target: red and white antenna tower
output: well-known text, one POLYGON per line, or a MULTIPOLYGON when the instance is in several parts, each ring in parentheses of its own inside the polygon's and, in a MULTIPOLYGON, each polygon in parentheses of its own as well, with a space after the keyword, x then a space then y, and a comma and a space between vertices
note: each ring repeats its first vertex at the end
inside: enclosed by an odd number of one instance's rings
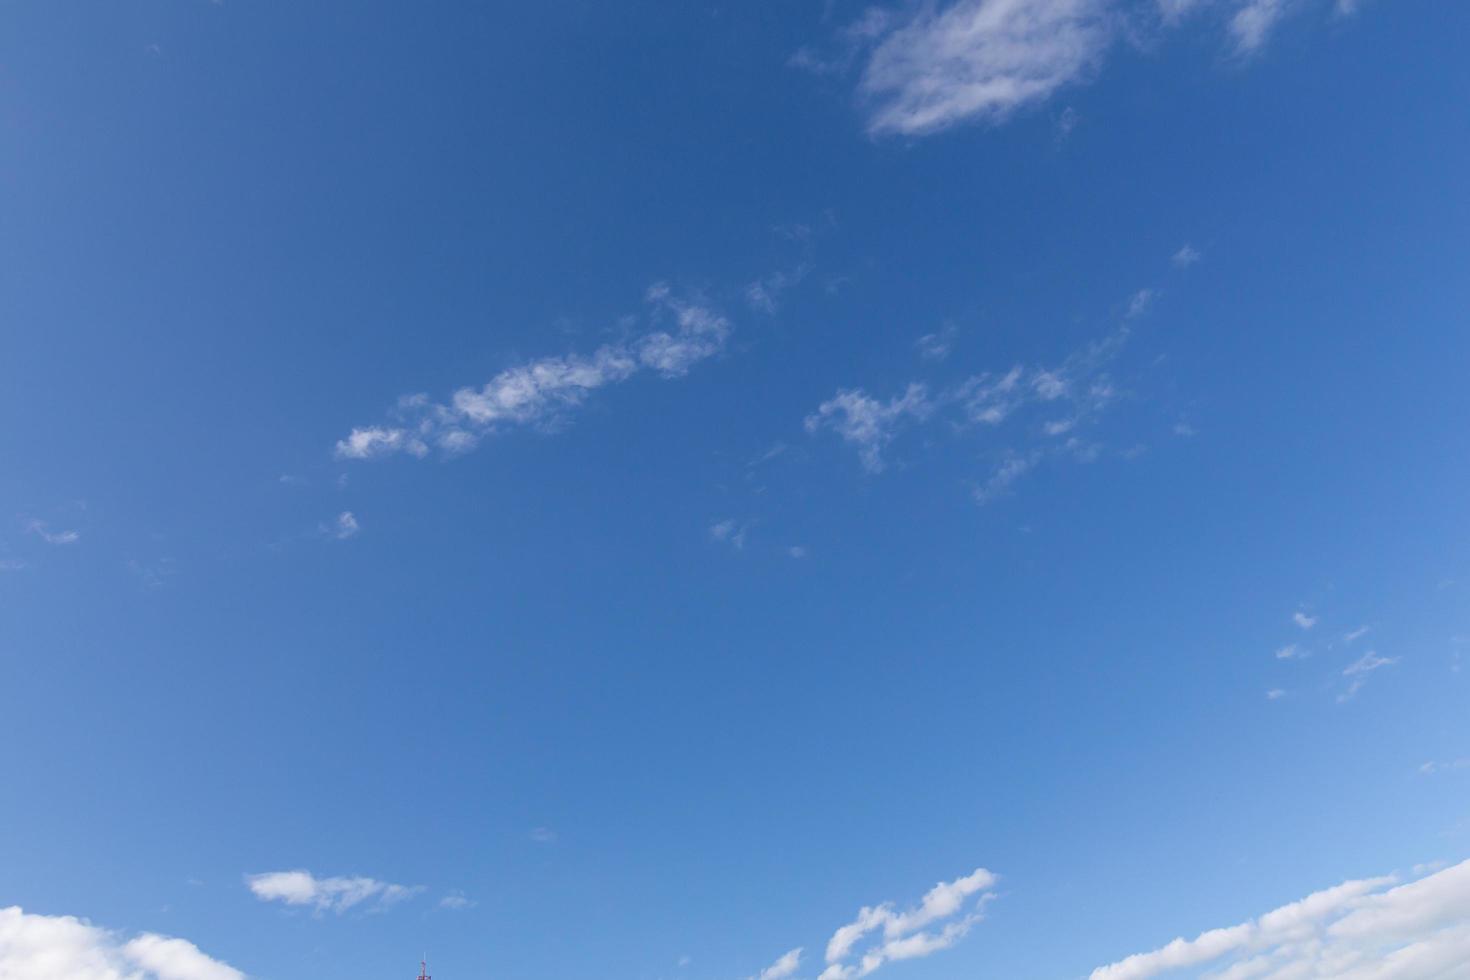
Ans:
POLYGON ((426 972, 426 955, 422 961, 421 959, 421 970, 417 980, 433 980, 426 972))

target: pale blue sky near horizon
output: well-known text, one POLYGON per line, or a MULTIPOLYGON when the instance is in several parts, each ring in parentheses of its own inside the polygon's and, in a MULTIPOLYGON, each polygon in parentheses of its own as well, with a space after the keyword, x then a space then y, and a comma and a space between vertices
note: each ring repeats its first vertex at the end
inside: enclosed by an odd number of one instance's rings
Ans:
MULTIPOLYGON (((1470 503, 1470 273, 1469 7, 1384 0, 945 0, 936 4, 472 3, 13 0, 0 11, 0 506, 0 911, 0 973, 26 979, 25 938, 62 915, 97 924, 71 946, 155 980, 410 978, 424 949, 436 978, 855 979, 867 948, 885 980, 1193 976, 1230 959, 1093 971, 1351 880, 1453 874, 1470 855, 1470 503), (138 934, 185 939, 210 959, 139 960, 138 934), (850 956, 833 933, 884 903, 850 956), (957 882, 953 907, 924 897, 937 882, 957 882)), ((1465 918, 1396 940, 1444 948, 1470 934, 1465 918)), ((1325 954, 1257 937, 1285 965, 1325 954)))

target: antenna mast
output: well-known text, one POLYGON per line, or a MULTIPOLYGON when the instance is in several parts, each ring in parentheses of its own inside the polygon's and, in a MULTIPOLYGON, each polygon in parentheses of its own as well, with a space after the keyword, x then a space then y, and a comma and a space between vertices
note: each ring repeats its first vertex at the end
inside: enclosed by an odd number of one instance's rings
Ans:
POLYGON ((433 980, 426 972, 426 956, 421 962, 421 970, 417 980, 433 980))

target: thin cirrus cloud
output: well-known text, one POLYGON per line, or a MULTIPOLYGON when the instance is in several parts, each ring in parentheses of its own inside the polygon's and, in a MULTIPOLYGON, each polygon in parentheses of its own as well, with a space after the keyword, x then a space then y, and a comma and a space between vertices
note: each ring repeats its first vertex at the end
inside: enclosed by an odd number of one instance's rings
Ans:
POLYGON ((77 530, 52 530, 45 522, 38 520, 31 520, 26 523, 26 530, 52 545, 64 545, 73 544, 79 541, 81 536, 77 530))
POLYGON ((186 940, 146 932, 130 939, 76 917, 29 914, 19 907, 0 908, 0 978, 65 978, 69 980, 246 980, 243 972, 202 952, 197 946, 186 940))
POLYGON ((1093 970, 1089 980, 1141 980, 1209 967, 1210 975, 1226 980, 1290 980, 1329 976, 1338 980, 1449 980, 1470 961, 1470 860, 1401 885, 1396 876, 1347 881, 1238 925, 1208 930, 1191 939, 1180 938, 1151 951, 1135 954, 1093 970))
POLYGON ((1366 683, 1370 674, 1379 669, 1398 663, 1398 657, 1383 657, 1370 650, 1343 670, 1343 676, 1349 679, 1348 688, 1338 696, 1338 701, 1347 701, 1353 698, 1366 683))
POLYGON ((422 886, 404 886, 361 876, 318 877, 305 870, 291 870, 248 875, 245 880, 252 893, 262 901, 277 901, 287 905, 309 907, 316 913, 329 912, 342 913, 356 907, 382 910, 423 892, 422 886))
POLYGON ((337 458, 372 459, 401 453, 422 458, 437 450, 450 455, 470 451, 489 435, 514 427, 549 427, 563 420, 597 390, 648 372, 666 379, 681 378, 697 364, 722 352, 732 328, 727 319, 707 306, 675 295, 667 284, 657 283, 644 294, 652 321, 651 328, 627 341, 605 344, 589 355, 573 354, 546 357, 502 371, 483 386, 460 388, 445 402, 434 402, 424 393, 401 397, 388 423, 355 428, 334 446, 337 458))
MULTIPOLYGON (((859 20, 838 31, 833 41, 838 53, 824 57, 805 47, 790 60, 793 65, 819 74, 837 74, 862 61, 856 91, 867 113, 867 129, 871 135, 920 136, 967 122, 1002 122, 1019 110, 1044 102, 1064 87, 1084 83, 1096 74, 1116 42, 1175 30, 1194 14, 1210 10, 1223 14, 1229 44, 1237 55, 1250 56, 1263 48, 1285 15, 1298 4, 1291 0, 956 0, 947 4, 915 4, 906 15, 893 8, 870 8, 859 20)), ((1352 0, 1337 0, 1338 14, 1351 15, 1358 5, 1352 0)))
POLYGON ((803 420, 808 434, 832 433, 857 452, 862 467, 869 473, 881 473, 888 465, 888 449, 906 429, 931 421, 946 421, 954 431, 1013 432, 1016 444, 1003 448, 990 473, 973 487, 973 499, 982 505, 1008 493, 1016 482, 1049 458, 1068 458, 1087 463, 1097 459, 1103 447, 1085 436, 1086 429, 1116 400, 1117 392, 1107 370, 1130 336, 1127 324, 1108 336, 1084 346, 1056 365, 1016 365, 1005 371, 978 373, 956 384, 935 388, 919 380, 908 384, 901 393, 884 400, 860 388, 842 388, 803 420))

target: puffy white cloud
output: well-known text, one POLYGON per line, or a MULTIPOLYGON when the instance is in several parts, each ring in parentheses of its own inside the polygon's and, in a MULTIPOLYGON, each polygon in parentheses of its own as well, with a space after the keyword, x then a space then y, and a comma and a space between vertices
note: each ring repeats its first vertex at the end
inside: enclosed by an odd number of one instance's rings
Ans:
POLYGON ((1100 60, 1112 37, 1107 0, 960 0, 941 10, 926 6, 914 19, 888 34, 872 51, 858 86, 872 107, 868 125, 870 132, 914 135, 937 131, 968 119, 999 120, 1021 107, 1044 100, 1062 86, 1079 79, 1100 60))
POLYGON ((1299 610, 1293 614, 1292 618, 1294 623, 1303 630, 1309 630, 1315 626, 1319 619, 1299 610))
POLYGON ((731 330, 728 320, 707 307, 676 296, 666 284, 652 285, 644 296, 652 312, 653 328, 624 342, 604 345, 589 355, 571 354, 547 357, 504 370, 483 386, 457 389, 446 403, 438 403, 421 394, 402 397, 394 410, 392 424, 355 428, 334 446, 337 457, 351 459, 371 459, 401 453, 423 458, 434 448, 451 455, 473 450, 485 436, 509 427, 553 425, 598 389, 627 380, 640 372, 651 372, 663 378, 681 378, 696 364, 722 351, 731 330))
POLYGON ((311 907, 315 912, 331 911, 339 913, 368 902, 375 908, 385 908, 416 895, 423 890, 421 886, 402 886, 363 876, 318 878, 305 869, 248 875, 245 881, 254 895, 263 901, 278 901, 288 905, 311 907))
POLYGON ((1176 971, 1206 966, 1221 980, 1449 980, 1470 961, 1470 865, 1469 861, 1399 886, 1393 876, 1345 882, 1242 924, 1208 931, 1191 940, 1179 938, 1155 950, 1134 955, 1091 971, 1091 980, 1141 980, 1176 971))
POLYGON ((244 973, 207 955, 187 940, 145 933, 126 941, 116 933, 72 916, 52 916, 27 913, 18 907, 0 908, 0 980, 207 980, 244 980, 244 973))

